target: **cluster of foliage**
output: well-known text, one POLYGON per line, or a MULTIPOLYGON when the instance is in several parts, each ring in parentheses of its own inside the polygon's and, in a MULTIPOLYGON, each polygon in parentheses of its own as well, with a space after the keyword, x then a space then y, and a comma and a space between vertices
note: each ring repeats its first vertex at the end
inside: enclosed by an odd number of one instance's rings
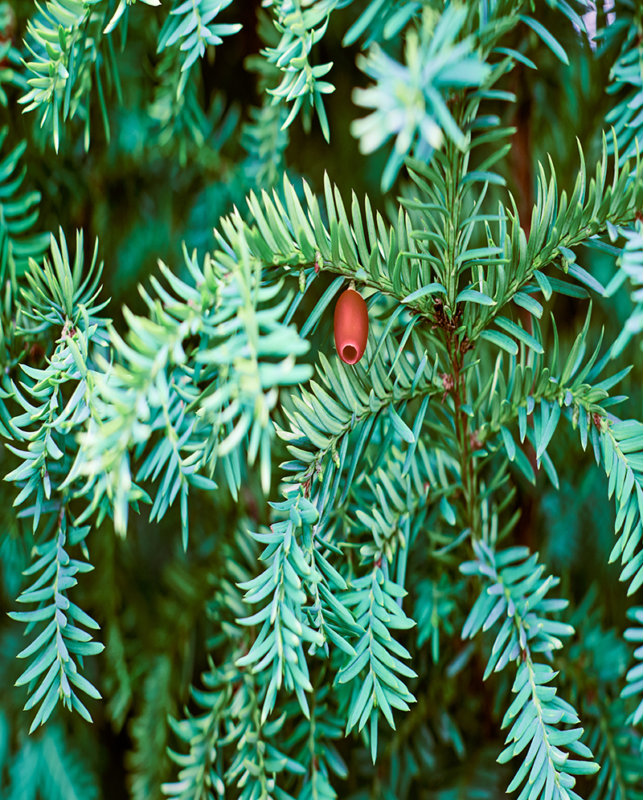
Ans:
POLYGON ((11 0, 0 4, 0 144, 0 426, 5 509, 0 537, 0 670, 6 686, 0 708, 0 794, 7 798, 175 800, 278 800, 499 798, 506 789, 522 800, 635 800, 643 795, 643 607, 631 604, 643 584, 643 362, 643 6, 634 0, 596 5, 579 0, 177 0, 172 7, 131 0, 11 0), (370 328, 366 354, 354 367, 341 362, 332 345, 332 304, 351 285, 368 303, 370 328), (242 60, 257 76, 256 89, 238 88, 242 60), (340 99, 345 89, 366 115, 340 99))

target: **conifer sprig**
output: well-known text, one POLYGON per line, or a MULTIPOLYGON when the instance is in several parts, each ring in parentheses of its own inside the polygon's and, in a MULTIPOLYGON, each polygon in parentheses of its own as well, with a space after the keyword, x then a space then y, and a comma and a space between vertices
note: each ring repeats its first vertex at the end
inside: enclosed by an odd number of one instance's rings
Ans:
MULTIPOLYGON (((422 786, 442 799, 451 789, 494 797, 504 779, 521 800, 575 800, 576 777, 601 773, 592 798, 634 799, 643 778, 636 726, 641 720, 642 668, 578 676, 579 665, 596 661, 583 626, 566 622, 567 600, 548 597, 557 584, 529 548, 512 544, 526 490, 545 503, 553 496, 537 482, 541 468, 555 489, 565 486, 565 453, 557 452, 567 419, 603 469, 616 504, 615 548, 630 595, 643 583, 643 423, 617 416, 628 367, 608 369, 640 331, 642 167, 638 144, 640 14, 623 0, 609 36, 623 45, 612 78, 630 93, 613 111, 595 170, 581 163, 568 185, 563 147, 556 167, 538 165, 529 220, 509 193, 512 146, 525 130, 498 117, 516 100, 517 71, 575 63, 568 43, 584 30, 583 4, 549 0, 545 10, 526 0, 466 2, 372 0, 355 7, 347 0, 275 0, 264 4, 273 14, 277 35, 261 33, 260 102, 243 134, 249 157, 226 176, 231 193, 251 181, 246 204, 220 218, 209 253, 183 252, 183 264, 163 264, 114 325, 105 317, 96 252, 85 270, 81 235, 71 259, 63 235, 39 266, 43 241, 28 234, 36 220, 37 193, 20 197, 22 144, 0 162, 0 274, 4 287, 0 427, 13 462, 5 478, 16 486, 16 540, 35 557, 14 597, 31 610, 10 612, 31 637, 18 656, 30 660, 17 685, 28 685, 32 731, 63 705, 90 719, 79 693, 101 698, 86 676, 84 657, 103 650, 91 637, 99 625, 79 606, 101 594, 79 577, 115 554, 90 543, 134 528, 132 509, 150 522, 121 545, 131 557, 150 535, 171 540, 173 572, 158 582, 199 598, 208 572, 215 592, 207 622, 209 663, 181 718, 170 723, 179 745, 169 753, 179 775, 162 786, 171 800, 213 800, 231 792, 242 800, 336 799, 339 778, 403 800, 422 786), (328 140, 332 63, 317 46, 346 19, 345 41, 372 47, 360 62, 375 83, 354 96, 372 114, 352 127, 366 153, 396 139, 382 180, 400 190, 399 202, 344 194, 326 176, 321 194, 284 173, 289 125, 315 113, 328 140), (332 305, 349 285, 367 302, 370 333, 363 359, 349 366, 331 352, 332 305), (555 295, 606 302, 629 277, 637 305, 621 336, 595 332, 597 309, 563 321, 555 295), (513 685, 486 683, 468 720, 458 710, 462 686, 476 674, 479 649, 487 653, 485 676, 514 670, 513 685), (494 690, 507 740, 469 754, 476 715, 488 714, 494 690), (590 250, 617 257, 617 274, 606 289, 593 272, 590 250), (496 635, 488 648, 474 637, 493 628, 496 635), (475 582, 480 594, 471 605, 466 587, 475 582), (569 26, 554 33, 550 18, 569 26), (457 781, 447 773, 459 761, 457 781)), ((123 119, 113 109, 137 88, 120 84, 114 38, 127 48, 126 32, 160 55, 151 71, 156 82, 137 107, 154 142, 189 176, 195 151, 207 166, 216 124, 223 142, 237 124, 238 110, 224 118, 221 94, 211 108, 212 48, 239 30, 231 0, 178 3, 166 11, 115 4, 51 0, 29 21, 29 88, 23 102, 53 129, 56 150, 73 116, 89 126, 94 97, 118 165, 130 164, 108 134, 123 119), (143 36, 129 16, 140 12, 166 15, 143 36)), ((107 629, 122 615, 105 657, 129 693, 116 716, 123 725, 133 686, 144 679, 146 705, 133 711, 133 795, 149 792, 149 764, 160 761, 167 731, 150 738, 150 728, 174 706, 170 653, 153 660, 134 634, 138 600, 121 600, 111 582, 107 629)), ((182 673, 186 693, 203 630, 193 620, 182 673)), ((21 777, 31 753, 60 765, 46 739, 17 758, 21 777)), ((0 794, 5 788, 5 727, 0 714, 0 794)), ((19 561, 2 539, 2 575, 19 561)), ((520 537, 535 538, 537 513, 521 527, 520 537)), ((612 639, 598 624, 591 627, 602 647, 612 639)), ((624 639, 637 642, 642 632, 632 626, 624 639)))

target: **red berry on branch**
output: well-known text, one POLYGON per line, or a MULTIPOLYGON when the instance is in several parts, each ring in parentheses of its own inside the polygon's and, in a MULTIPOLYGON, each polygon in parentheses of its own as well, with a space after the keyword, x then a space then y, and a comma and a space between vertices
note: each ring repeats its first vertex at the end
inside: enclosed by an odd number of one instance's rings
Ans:
POLYGON ((367 306, 365 301, 358 291, 349 288, 341 294, 337 302, 334 315, 334 333, 337 350, 340 358, 347 364, 356 364, 362 357, 365 351, 368 338, 369 323, 367 306))

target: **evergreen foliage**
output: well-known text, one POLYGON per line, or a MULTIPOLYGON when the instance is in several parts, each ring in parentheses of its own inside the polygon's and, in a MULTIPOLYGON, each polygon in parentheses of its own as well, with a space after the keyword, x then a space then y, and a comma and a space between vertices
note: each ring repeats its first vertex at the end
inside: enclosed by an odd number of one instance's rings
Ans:
POLYGON ((643 435, 640 336, 643 326, 643 6, 630 0, 596 6, 580 0, 299 0, 160 2, 120 0, 11 0, 0 8, 0 278, 2 282, 0 421, 4 491, 0 584, 5 621, 0 628, 0 795, 7 798, 177 800, 323 800, 497 798, 506 790, 522 800, 633 800, 643 797, 643 613, 637 595, 643 585, 643 435), (371 322, 366 353, 355 366, 341 362, 332 345, 333 305, 349 286, 365 297, 371 322), (240 83, 241 59, 256 76, 256 97, 240 83), (555 119, 531 104, 561 104, 555 119))

